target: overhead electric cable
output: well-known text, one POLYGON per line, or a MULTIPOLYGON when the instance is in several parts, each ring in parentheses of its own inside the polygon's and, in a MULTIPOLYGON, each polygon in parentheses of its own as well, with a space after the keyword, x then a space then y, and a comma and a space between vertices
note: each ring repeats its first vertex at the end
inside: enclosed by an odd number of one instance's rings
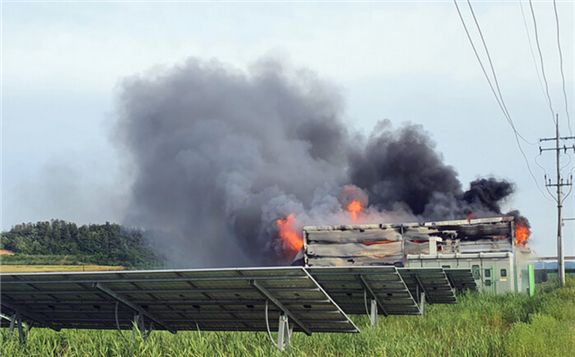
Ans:
MULTIPOLYGON (((534 175, 524 151, 520 144, 519 137, 521 137, 526 143, 532 144, 519 134, 508 112, 502 103, 503 99, 498 96, 487 73, 471 37, 456 0, 453 0, 454 3, 468 39, 472 47, 476 57, 480 65, 486 79, 503 113, 513 130, 517 145, 522 155, 528 170, 537 188, 543 196, 547 199, 544 193, 541 189, 534 175)), ((482 40, 489 59, 493 75, 495 76, 495 72, 484 40, 478 23, 469 0, 467 0, 475 21, 477 27, 481 35, 482 40)), ((499 95, 501 94, 498 88, 499 95)), ((496 77, 495 79, 497 84, 496 77)))
POLYGON ((484 75, 496 100, 506 119, 512 128, 515 134, 521 138, 522 140, 531 145, 536 145, 536 143, 531 142, 526 139, 517 131, 513 122, 509 114, 504 107, 502 103, 502 99, 497 94, 489 77, 481 59, 474 44, 464 20, 461 13, 456 0, 453 0, 460 18, 467 36, 473 49, 475 55, 480 65, 484 75))
POLYGON ((539 66, 535 57, 534 51, 533 50, 533 46, 526 19, 524 9, 522 4, 523 0, 520 0, 519 2, 525 29, 527 36, 528 41, 529 43, 529 47, 533 62, 535 70, 540 86, 541 91, 543 95, 545 101, 549 106, 548 100, 546 96, 545 91, 539 70, 539 66))
MULTIPOLYGON (((544 182, 547 182, 545 181, 548 175, 547 171, 544 167, 539 164, 537 160, 542 154, 541 150, 538 156, 537 154, 534 158, 534 161, 539 168, 543 171, 545 179, 544 178, 544 182)), ((547 186, 546 185, 546 189, 550 197, 554 200, 555 200, 555 198, 549 191, 547 186)), ((549 201, 550 201, 545 195, 544 197, 549 201)))
POLYGON ((553 0, 554 11, 555 15, 557 34, 557 44, 559 53, 560 65, 560 69, 562 80, 562 89, 564 97, 565 106, 565 110, 567 117, 568 128, 571 136, 572 136, 572 133, 569 113, 568 110, 568 101, 565 87, 566 85, 563 67, 563 59, 561 46, 560 39, 560 30, 558 14, 557 9, 556 2, 557 1, 553 0))
POLYGON ((561 201, 562 203, 565 202, 566 198, 570 195, 573 189, 573 186, 571 185, 569 185, 569 190, 564 196, 562 201, 561 201))
MULTIPOLYGON (((552 196, 554 201, 557 203, 559 203, 558 199, 554 197, 553 196, 548 187, 550 186, 546 184, 545 186, 548 193, 548 194, 552 196)), ((549 182, 550 184, 550 179, 549 182)))
POLYGON ((538 51, 540 59, 541 69, 542 74, 545 86, 545 89, 548 101, 550 111, 551 111, 553 123, 555 124, 556 121, 551 99, 549 93, 548 82, 545 74, 543 58, 541 50, 538 36, 537 23, 532 4, 532 0, 529 1, 530 8, 533 20, 535 32, 535 37, 538 51))
POLYGON ((569 159, 570 160, 566 163, 568 164, 563 164, 563 166, 561 168, 562 170, 570 165, 571 161, 572 161, 571 156, 572 155, 565 154, 565 157, 566 155, 569 159))
POLYGON ((483 34, 479 25, 472 6, 470 0, 467 0, 468 5, 475 23, 481 39, 484 48, 487 56, 493 77, 498 94, 505 113, 515 132, 516 131, 515 127, 510 115, 506 106, 502 95, 494 68, 489 51, 486 44, 483 34))

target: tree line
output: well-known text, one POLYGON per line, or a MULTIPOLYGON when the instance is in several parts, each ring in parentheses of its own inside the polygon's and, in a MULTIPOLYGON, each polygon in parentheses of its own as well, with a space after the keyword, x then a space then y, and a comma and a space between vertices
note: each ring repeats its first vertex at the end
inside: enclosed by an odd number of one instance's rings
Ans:
POLYGON ((145 242, 144 231, 137 229, 131 229, 112 223, 83 225, 79 227, 73 223, 55 219, 50 221, 18 224, 12 227, 9 231, 1 233, 0 242, 0 249, 8 250, 15 254, 14 256, 2 256, 2 263, 7 264, 24 261, 31 256, 53 256, 54 264, 59 264, 62 256, 68 257, 67 262, 104 265, 118 265, 126 267, 150 268, 163 266, 163 259, 145 242))

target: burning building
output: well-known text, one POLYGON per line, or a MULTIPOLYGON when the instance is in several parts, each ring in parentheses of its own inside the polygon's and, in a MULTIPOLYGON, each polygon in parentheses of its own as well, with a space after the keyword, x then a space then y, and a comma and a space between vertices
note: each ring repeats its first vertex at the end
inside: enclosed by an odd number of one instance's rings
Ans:
POLYGON ((515 254, 522 242, 515 242, 520 215, 505 213, 501 207, 515 190, 512 182, 492 177, 479 178, 468 184, 461 183, 455 168, 445 163, 430 134, 420 124, 395 122, 383 118, 369 132, 358 132, 346 122, 345 101, 337 86, 322 79, 313 71, 293 69, 277 60, 263 58, 245 71, 217 61, 204 62, 194 57, 176 66, 126 78, 121 85, 118 100, 118 116, 113 138, 128 167, 126 181, 130 183, 123 225, 144 228, 151 245, 163 255, 170 268, 193 268, 289 265, 303 247, 309 259, 326 260, 335 245, 320 244, 309 237, 323 237, 328 239, 351 234, 374 235, 374 239, 342 244, 348 251, 330 258, 333 264, 352 264, 347 260, 353 255, 353 264, 423 264, 425 255, 440 255, 443 261, 450 254, 515 254), (447 224, 400 224, 404 222, 434 222, 467 218, 472 211, 476 218, 514 216, 514 220, 485 224, 475 219, 447 224), (337 228, 307 229, 303 238, 303 226, 325 226, 337 228), (496 232, 470 232, 484 227, 497 228, 496 232), (387 222, 383 225, 369 225, 375 222, 387 222))
POLYGON ((349 225, 329 226, 308 226, 303 228, 303 248, 297 259, 298 263, 307 266, 360 266, 389 265, 415 267, 470 268, 479 287, 492 293, 523 292, 528 285, 527 262, 531 252, 525 245, 530 233, 526 222, 515 216, 501 216, 503 217, 430 222, 422 223, 349 225))

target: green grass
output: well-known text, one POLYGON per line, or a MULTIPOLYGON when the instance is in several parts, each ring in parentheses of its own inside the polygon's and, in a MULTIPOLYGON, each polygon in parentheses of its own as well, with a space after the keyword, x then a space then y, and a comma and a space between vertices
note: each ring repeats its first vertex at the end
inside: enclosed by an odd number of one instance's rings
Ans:
MULTIPOLYGON (((361 330, 362 334, 314 334, 310 338, 298 332, 292 336, 291 351, 293 356, 491 356, 575 356, 575 279, 569 279, 567 287, 559 288, 555 282, 541 285, 534 297, 512 294, 496 296, 485 294, 465 294, 458 297, 459 305, 427 305, 427 317, 401 316, 381 317, 376 329, 369 329, 367 317, 361 316, 352 317, 361 330)), ((15 335, 9 340, 7 329, 2 329, 2 356, 13 356, 195 356, 277 356, 276 349, 265 333, 189 331, 173 335, 167 332, 154 331, 145 343, 139 338, 134 343, 129 332, 107 331, 64 330, 58 333, 47 329, 31 329, 24 344, 19 343, 15 335)))
POLYGON ((70 272, 93 271, 113 271, 124 270, 123 266, 112 266, 90 265, 0 265, 0 272, 8 274, 9 273, 27 273, 50 272, 70 272))
POLYGON ((33 255, 15 254, 13 255, 3 255, 1 259, 1 264, 4 265, 76 265, 84 263, 91 263, 93 256, 67 255, 33 255))
MULTIPOLYGON (((119 266, 119 264, 100 264, 103 260, 95 255, 33 255, 15 254, 13 255, 2 255, 0 259, 0 266, 10 269, 12 266, 39 265, 76 266, 80 266, 80 272, 83 265, 119 266)), ((159 264, 153 265, 142 264, 141 266, 128 265, 124 265, 124 269, 133 269, 137 268, 142 269, 150 269, 161 268, 159 264)))

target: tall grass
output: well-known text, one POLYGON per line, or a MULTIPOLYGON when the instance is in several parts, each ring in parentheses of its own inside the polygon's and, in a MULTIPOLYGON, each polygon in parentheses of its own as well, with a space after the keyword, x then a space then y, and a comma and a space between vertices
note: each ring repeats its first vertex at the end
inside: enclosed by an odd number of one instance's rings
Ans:
MULTIPOLYGON (((368 319, 363 316, 351 316, 363 332, 359 334, 315 334, 310 337, 297 333, 292 336, 291 355, 296 356, 503 356, 575 356, 575 279, 570 279, 567 287, 559 288, 555 282, 540 286, 535 296, 509 294, 496 296, 476 293, 469 293, 458 296, 458 305, 429 305, 426 317, 402 316, 393 316, 381 319, 375 329, 370 329, 368 319)), ((7 329, 1 329, 2 356, 9 356, 185 356, 277 356, 275 347, 265 333, 188 331, 173 335, 168 332, 156 331, 144 342, 140 336, 132 342, 131 332, 102 331, 66 330, 58 333, 47 329, 32 329, 29 333, 25 344, 18 343, 16 335, 9 339, 7 329)))
POLYGON ((124 270, 124 267, 120 266, 83 265, 0 265, 0 273, 26 273, 49 272, 69 272, 92 271, 113 271, 124 270))

